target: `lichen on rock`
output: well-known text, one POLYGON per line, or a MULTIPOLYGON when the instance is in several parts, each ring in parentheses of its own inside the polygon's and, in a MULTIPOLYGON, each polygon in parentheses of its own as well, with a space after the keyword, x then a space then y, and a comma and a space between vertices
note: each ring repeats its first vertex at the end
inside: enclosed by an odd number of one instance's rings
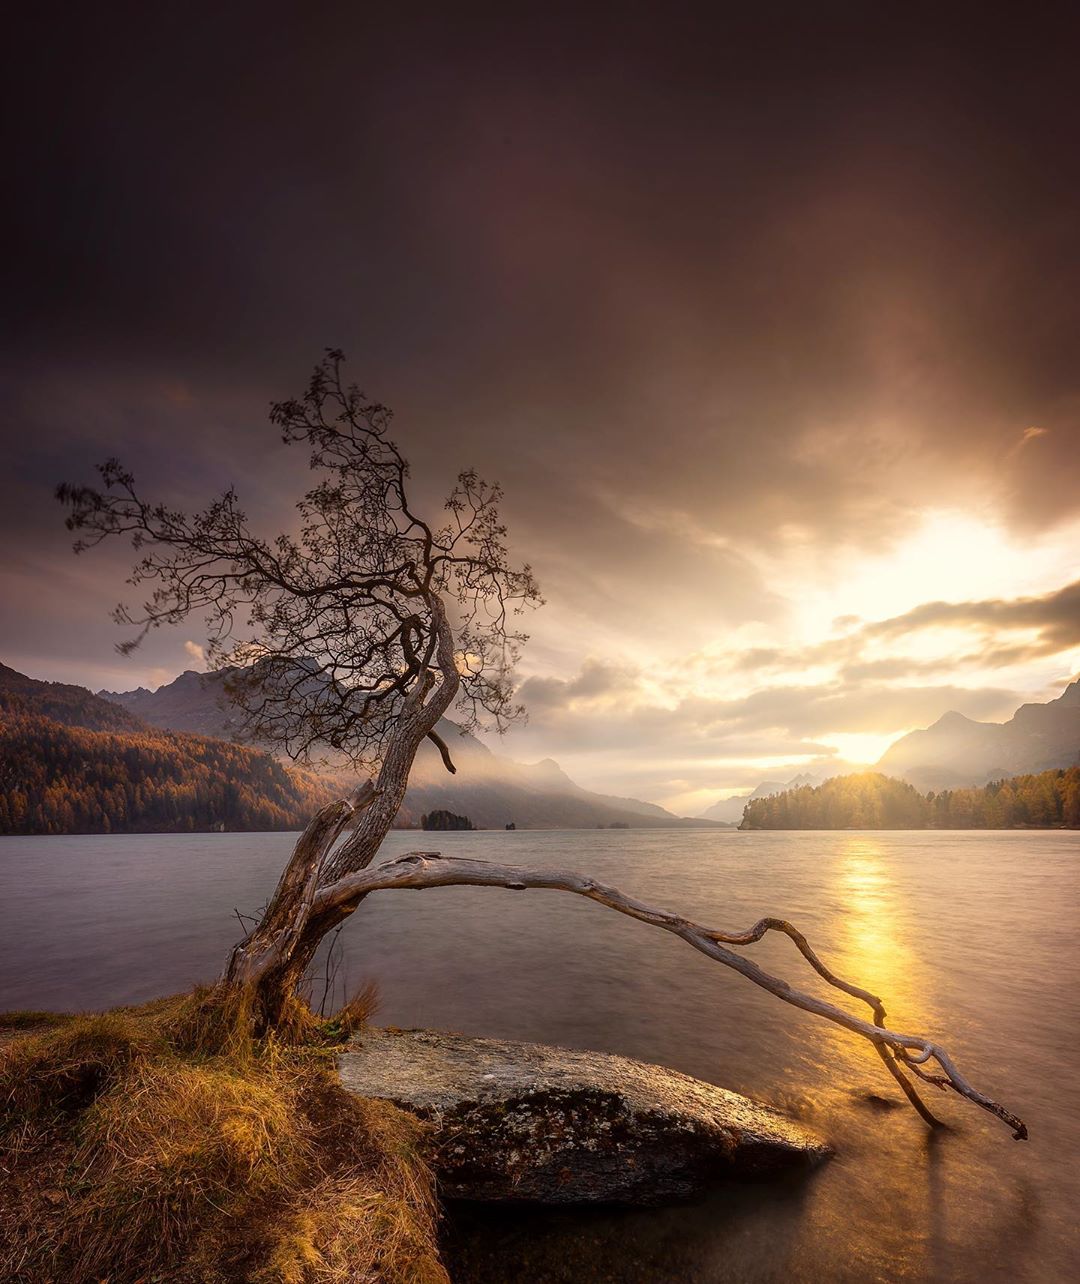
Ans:
POLYGON ((677 1072, 626 1057, 523 1042, 475 1038, 427 1030, 405 1031, 367 1027, 338 1058, 342 1085, 359 1094, 391 1101, 434 1123, 430 1157, 445 1197, 484 1200, 529 1200, 547 1203, 604 1202, 657 1203, 689 1196, 716 1178, 820 1161, 830 1152, 826 1143, 773 1108, 677 1072))

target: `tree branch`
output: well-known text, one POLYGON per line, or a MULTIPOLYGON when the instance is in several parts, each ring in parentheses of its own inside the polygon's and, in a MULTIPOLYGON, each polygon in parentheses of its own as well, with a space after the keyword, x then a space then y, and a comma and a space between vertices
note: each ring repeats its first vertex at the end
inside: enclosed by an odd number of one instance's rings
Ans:
POLYGON ((452 760, 449 749, 442 737, 434 730, 427 732, 427 738, 433 742, 439 751, 443 763, 447 771, 451 774, 456 774, 457 769, 452 760))
POLYGON ((541 889, 561 890, 584 896, 630 917, 670 931, 707 956, 735 970, 782 1001, 823 1018, 870 1041, 923 1118, 936 1123, 900 1072, 897 1059, 913 1069, 933 1060, 944 1073, 929 1080, 950 1089, 999 1118, 1014 1130, 1015 1139, 1024 1140, 1029 1136, 1024 1122, 1004 1107, 978 1091, 962 1075, 946 1051, 925 1037, 895 1032, 883 1027, 884 1010, 879 997, 836 976, 823 964, 801 933, 784 920, 766 917, 746 932, 731 933, 702 926, 678 915, 644 904, 611 887, 570 870, 525 868, 443 856, 435 852, 416 852, 349 874, 317 891, 311 906, 314 914, 347 907, 351 909, 370 892, 399 888, 412 889, 459 885, 503 887, 512 890, 541 889), (814 969, 827 983, 871 1005, 876 1022, 868 1022, 822 999, 796 989, 727 946, 757 942, 771 929, 787 935, 814 969))

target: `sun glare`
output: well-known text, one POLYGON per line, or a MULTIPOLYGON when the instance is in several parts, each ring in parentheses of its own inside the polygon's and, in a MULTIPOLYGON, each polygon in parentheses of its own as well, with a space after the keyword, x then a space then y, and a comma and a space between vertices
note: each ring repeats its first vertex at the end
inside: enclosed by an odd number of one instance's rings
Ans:
POLYGON ((868 555, 850 545, 823 562, 803 551, 781 558, 769 573, 787 597, 798 603, 798 622, 807 638, 832 634, 837 618, 855 616, 864 621, 892 618, 928 601, 968 601, 986 598, 1010 598, 1049 592, 1075 576, 1076 566, 1069 553, 1080 541, 1080 525, 1068 537, 1057 531, 1052 539, 1016 541, 1000 526, 958 513, 931 510, 911 533, 888 552, 868 555))
POLYGON ((876 762, 901 733, 894 730, 885 734, 877 733, 829 733, 820 737, 821 742, 835 748, 842 759, 849 763, 871 765, 876 762))

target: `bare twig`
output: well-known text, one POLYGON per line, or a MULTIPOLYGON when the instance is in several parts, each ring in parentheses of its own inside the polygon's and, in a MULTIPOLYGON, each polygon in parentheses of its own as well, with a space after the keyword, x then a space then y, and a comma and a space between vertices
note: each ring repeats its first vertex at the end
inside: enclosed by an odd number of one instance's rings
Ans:
POLYGON ((321 1017, 325 1017, 327 1013, 327 1003, 336 988, 337 977, 342 965, 342 952, 339 939, 344 924, 339 924, 330 936, 324 964, 323 990, 318 1010, 321 1017))
POLYGON ((239 923, 243 934, 241 939, 241 943, 247 940, 250 935, 253 928, 248 926, 249 921, 254 925, 258 921, 250 916, 242 914, 237 907, 234 907, 233 912, 239 923))

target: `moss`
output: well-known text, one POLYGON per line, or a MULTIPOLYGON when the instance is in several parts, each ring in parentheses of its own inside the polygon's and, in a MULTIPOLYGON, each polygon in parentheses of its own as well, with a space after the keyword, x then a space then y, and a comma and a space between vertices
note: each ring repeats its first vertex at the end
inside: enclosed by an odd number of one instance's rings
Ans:
POLYGON ((323 1024, 307 1010, 287 1014, 286 1030, 299 1038, 251 1039, 246 1002, 199 991, 139 1008, 65 1019, 57 1025, 30 1020, 18 1028, 26 1031, 0 1052, 0 1279, 15 1281, 128 1284, 161 1276, 179 1284, 221 1284, 241 1278, 264 1284, 300 1284, 365 1279, 393 1284, 447 1284, 436 1250, 436 1210, 432 1178, 420 1154, 425 1125, 387 1103, 365 1101, 343 1090, 332 1067, 323 1024))

